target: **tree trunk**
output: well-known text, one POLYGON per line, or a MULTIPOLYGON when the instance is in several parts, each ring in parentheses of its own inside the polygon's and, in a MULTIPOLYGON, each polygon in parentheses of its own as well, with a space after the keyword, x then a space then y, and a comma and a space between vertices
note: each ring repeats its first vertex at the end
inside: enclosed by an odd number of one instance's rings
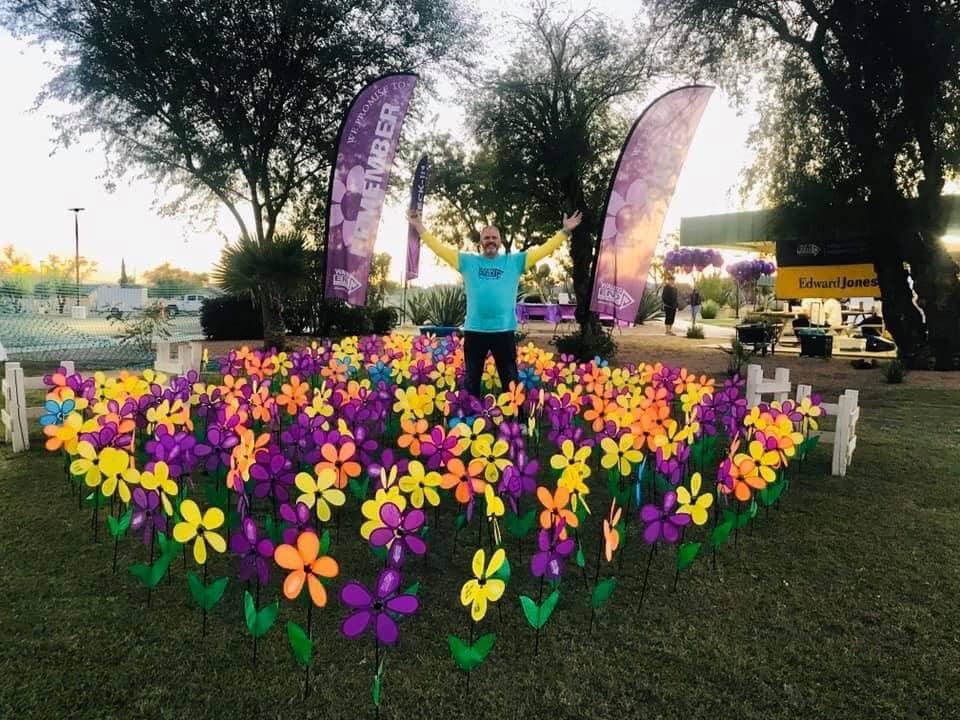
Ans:
POLYGON ((949 256, 938 239, 919 233, 917 237, 910 245, 907 254, 919 306, 926 320, 926 346, 924 355, 915 359, 912 365, 940 370, 960 370, 960 268, 949 256))
POLYGON ((286 331, 282 316, 282 301, 280 293, 271 289, 263 289, 260 299, 264 336, 264 348, 284 349, 286 341, 286 331))

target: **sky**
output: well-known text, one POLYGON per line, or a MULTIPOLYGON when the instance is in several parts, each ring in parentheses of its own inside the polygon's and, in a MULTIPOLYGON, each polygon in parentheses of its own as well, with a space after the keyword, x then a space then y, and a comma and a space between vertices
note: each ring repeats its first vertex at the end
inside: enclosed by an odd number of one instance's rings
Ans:
MULTIPOLYGON (((67 207, 86 207, 80 215, 80 253, 98 262, 98 280, 114 280, 119 277, 121 258, 125 260, 128 272, 139 273, 166 262, 197 272, 208 272, 216 262, 224 243, 237 235, 235 224, 225 210, 219 214, 214 229, 201 226, 187 216, 165 217, 157 209, 164 198, 161 189, 147 179, 122 180, 109 192, 102 176, 106 166, 103 145, 96 136, 86 136, 80 143, 65 149, 54 144, 55 130, 50 117, 70 110, 68 105, 48 103, 34 110, 36 97, 53 73, 50 63, 57 58, 51 53, 0 31, 0 67, 4 68, 4 97, 0 107, 0 154, 7 168, 0 176, 0 194, 4 207, 4 230, 0 246, 11 244, 37 261, 49 254, 72 255, 74 244, 73 215, 67 207)), ((745 142, 754 117, 739 115, 719 89, 710 101, 692 145, 662 231, 678 231, 681 217, 742 210, 739 193, 740 176, 753 157, 745 142)), ((387 206, 384 210, 375 251, 392 254, 391 276, 399 280, 403 270, 406 236, 403 206, 387 206)), ((436 111, 440 128, 463 133, 463 110, 457 105, 454 87, 441 83, 441 98, 436 111)), ((619 22, 629 23, 632 11, 616 0, 569 1, 570 8, 576 12, 589 6, 619 22)), ((452 281, 455 277, 426 250, 422 252, 420 286, 452 281)), ((492 0, 478 0, 470 4, 494 26, 502 24, 501 4, 492 0)), ((486 57, 491 66, 503 61, 510 51, 509 38, 504 38, 486 57)), ((636 113, 669 86, 652 87, 648 97, 636 104, 636 113)), ((425 214, 429 220, 429 195, 425 214)))

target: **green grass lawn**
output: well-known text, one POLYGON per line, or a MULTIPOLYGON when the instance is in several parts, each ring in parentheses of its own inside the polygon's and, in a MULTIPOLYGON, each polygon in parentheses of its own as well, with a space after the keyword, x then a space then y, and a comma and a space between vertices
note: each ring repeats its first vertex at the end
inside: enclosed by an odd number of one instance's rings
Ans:
MULTIPOLYGON (((467 685, 448 655, 447 633, 467 637, 469 614, 458 603, 458 587, 468 577, 470 552, 464 544, 451 556, 452 514, 447 508, 433 537, 428 567, 414 563, 407 581, 421 580, 422 612, 401 627, 401 644, 387 654, 382 718, 831 718, 955 718, 960 675, 960 531, 960 493, 956 484, 960 451, 960 392, 896 387, 873 393, 865 402, 854 463, 846 479, 829 478, 829 449, 818 449, 780 504, 721 550, 717 571, 705 557, 697 560, 672 591, 674 550, 660 550, 654 557, 645 604, 637 609, 647 550, 632 538, 614 595, 589 635, 589 601, 580 576, 573 572, 563 581, 561 602, 542 635, 539 656, 533 654, 533 635, 519 609, 518 594, 536 595, 536 586, 513 552, 514 577, 503 600, 502 622, 492 610, 478 630, 498 635, 492 654, 467 685)), ((64 480, 61 460, 36 448, 21 456, 0 451, 0 566, 3 580, 0 620, 0 718, 373 718, 370 696, 374 645, 343 640, 336 631, 344 614, 337 603, 314 615, 315 651, 311 696, 303 700, 303 672, 289 654, 282 625, 291 619, 304 624, 304 608, 283 602, 278 624, 261 640, 256 668, 242 616, 242 587, 235 577, 209 619, 207 638, 200 639, 201 613, 192 602, 179 559, 146 608, 146 592, 124 568, 147 555, 130 537, 120 545, 120 572, 111 574, 113 546, 102 526, 98 543, 91 542, 89 509, 81 510, 64 480)), ((341 561, 343 577, 371 581, 378 567, 357 537, 355 521, 345 522, 330 552, 341 561)), ((211 565, 211 578, 234 572, 220 557, 211 565)), ((588 535, 605 508, 599 491, 588 535)), ((264 602, 278 594, 276 574, 264 602)))

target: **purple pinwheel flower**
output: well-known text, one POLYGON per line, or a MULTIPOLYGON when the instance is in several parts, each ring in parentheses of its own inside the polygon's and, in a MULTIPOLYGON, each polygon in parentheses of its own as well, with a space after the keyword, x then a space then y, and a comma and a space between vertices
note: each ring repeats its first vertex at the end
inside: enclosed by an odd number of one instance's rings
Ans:
POLYGON ((677 499, 676 492, 670 491, 664 495, 662 508, 649 504, 644 505, 640 514, 642 520, 645 524, 643 536, 646 544, 653 544, 661 539, 668 543, 673 544, 677 543, 681 534, 680 530, 691 522, 691 516, 687 514, 680 514, 673 512, 677 499))
POLYGON ((232 449, 239 444, 239 438, 234 431, 240 420, 240 414, 234 414, 224 422, 219 422, 208 427, 206 434, 206 445, 197 445, 196 454, 200 457, 205 457, 205 469, 209 472, 214 472, 220 467, 229 467, 232 449))
POLYGON ((269 582, 269 570, 274 551, 274 543, 267 537, 260 538, 257 525, 251 518, 245 517, 242 522, 239 530, 232 535, 230 541, 230 550, 240 558, 239 577, 241 581, 247 581, 256 575, 261 586, 269 582))
POLYGON ((656 453, 656 469, 673 485, 679 484, 690 455, 690 447, 684 441, 676 445, 675 451, 668 460, 664 460, 663 447, 658 447, 656 453))
POLYGON ((185 431, 181 431, 171 434, 165 425, 161 425, 156 428, 153 439, 148 440, 146 444, 146 450, 151 459, 147 464, 146 469, 152 470, 156 462, 163 461, 168 465, 170 477, 177 479, 192 472, 198 461, 197 455, 204 453, 204 449, 199 449, 196 438, 191 434, 185 431))
POLYGON ((368 465, 368 473, 371 479, 374 480, 376 489, 380 488, 381 469, 388 477, 392 468, 396 466, 398 477, 406 474, 409 463, 408 459, 396 456, 392 448, 385 448, 382 453, 379 462, 374 462, 368 465))
POLYGON ((702 435, 712 436, 717 434, 718 430, 718 401, 716 396, 707 394, 700 403, 694 406, 693 411, 693 416, 700 425, 700 431, 702 435))
POLYGON ((293 505, 285 503, 280 506, 279 513, 280 517, 288 526, 283 532, 282 540, 286 544, 295 545, 297 536, 304 532, 314 532, 311 509, 303 503, 297 503, 293 505))
POLYGON ((271 497, 280 502, 286 502, 289 498, 289 489, 293 486, 296 473, 296 468, 293 464, 280 450, 277 446, 272 444, 257 451, 254 464, 250 468, 250 478, 255 482, 254 495, 257 499, 271 497))
POLYGON ((142 540, 145 545, 150 545, 155 531, 166 532, 167 528, 167 520, 160 506, 160 497, 156 491, 145 491, 142 487, 137 487, 133 490, 132 497, 133 512, 130 525, 132 530, 142 532, 142 540))
POLYGON ((508 444, 510 458, 515 460, 519 453, 525 449, 525 437, 523 433, 523 429, 519 422, 512 420, 501 423, 498 434, 500 439, 505 440, 508 444))
POLYGON ((457 436, 444 433, 442 427, 436 426, 431 430, 428 440, 421 442, 421 454, 425 458, 428 469, 437 470, 446 465, 455 455, 454 451, 459 441, 457 436))
POLYGON ((391 567, 380 571, 373 594, 358 581, 350 581, 342 589, 340 593, 341 602, 353 611, 344 619, 340 631, 347 637, 353 639, 364 633, 371 626, 378 643, 385 645, 394 645, 399 637, 399 628, 396 621, 391 615, 408 616, 414 614, 419 606, 419 599, 413 594, 397 594, 401 580, 401 573, 391 567))
POLYGON ((561 519, 552 529, 541 529, 538 535, 538 552, 531 557, 531 572, 536 577, 544 577, 548 580, 555 580, 562 575, 566 560, 574 551, 576 544, 572 537, 563 537, 565 524, 561 519))
POLYGON ((422 509, 411 508, 401 511, 395 504, 388 502, 381 506, 379 514, 384 526, 373 530, 368 541, 375 547, 386 547, 388 551, 388 560, 391 566, 396 567, 402 566, 407 552, 423 556, 427 548, 425 541, 418 534, 427 519, 422 509))

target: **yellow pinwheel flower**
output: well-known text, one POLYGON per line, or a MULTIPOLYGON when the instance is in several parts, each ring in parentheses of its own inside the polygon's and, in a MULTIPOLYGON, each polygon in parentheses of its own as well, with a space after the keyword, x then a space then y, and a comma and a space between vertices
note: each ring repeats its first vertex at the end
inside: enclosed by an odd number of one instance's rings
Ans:
POLYGON ((383 527, 384 523, 380 516, 380 508, 387 503, 393 503, 401 513, 406 508, 407 498, 402 494, 398 485, 393 485, 388 490, 378 489, 373 499, 366 500, 361 507, 362 516, 367 519, 361 526, 360 531, 361 537, 368 541, 373 531, 379 527, 383 527))
POLYGON ((420 461, 414 460, 409 463, 406 475, 400 478, 399 487, 402 492, 406 493, 410 500, 411 506, 415 508, 423 508, 425 503, 435 507, 440 504, 440 496, 436 489, 441 485, 442 479, 439 473, 435 471, 427 472, 420 461))
POLYGON ((577 448, 572 440, 568 439, 563 441, 560 448, 561 452, 551 457, 551 467, 561 472, 560 479, 564 482, 571 482, 589 475, 589 468, 587 464, 591 453, 591 448, 587 446, 577 448))
POLYGON ((139 483, 139 474, 135 469, 130 467, 130 457, 126 452, 112 447, 105 447, 98 453, 92 444, 87 441, 82 441, 77 444, 77 459, 73 460, 70 466, 71 473, 75 475, 83 475, 85 483, 90 488, 100 488, 101 493, 106 496, 111 496, 116 492, 125 503, 130 503, 131 493, 129 485, 139 483))
POLYGON ((776 478, 776 469, 780 467, 781 457, 779 452, 772 450, 767 450, 761 442, 754 440, 749 443, 748 454, 742 453, 736 455, 732 462, 739 467, 741 473, 749 483, 749 478, 753 477, 766 484, 774 482, 776 478))
POLYGON ((505 582, 498 578, 493 577, 503 565, 506 558, 504 549, 500 548, 494 552, 488 565, 486 563, 486 555, 484 549, 478 549, 472 558, 472 569, 474 577, 466 581, 461 589, 460 598, 461 604, 470 607, 472 619, 476 622, 482 620, 486 613, 488 603, 495 602, 501 598, 505 590, 505 582))
POLYGON ((303 492, 297 499, 298 502, 315 509, 318 519, 323 522, 328 522, 332 515, 331 506, 339 507, 345 505, 346 497, 343 491, 336 487, 337 481, 337 473, 333 468, 325 467, 319 470, 316 477, 304 472, 298 473, 295 478, 295 486, 303 492))
POLYGON ((635 449, 635 438, 631 433, 626 433, 616 440, 605 436, 601 441, 601 465, 607 469, 617 468, 620 474, 624 476, 629 475, 633 465, 639 464, 643 457, 642 451, 635 449))
POLYGON ((695 472, 691 477, 689 490, 682 485, 676 490, 678 505, 677 512, 690 515, 693 523, 698 526, 706 524, 708 520, 708 510, 713 504, 713 495, 709 493, 700 494, 702 481, 700 472, 695 472))
POLYGON ((159 493, 164 511, 169 516, 173 515, 172 499, 178 495, 178 487, 176 482, 169 477, 169 467, 163 460, 155 463, 152 471, 144 471, 140 476, 140 484, 146 491, 155 490, 159 493))
POLYGON ((173 527, 173 537, 178 543, 185 544, 194 539, 193 555, 196 562, 201 565, 205 564, 207 559, 207 544, 216 552, 223 553, 226 549, 226 542, 223 536, 214 531, 223 525, 225 518, 223 511, 215 507, 208 508, 202 515, 198 506, 193 500, 187 499, 182 502, 179 509, 183 520, 173 527))
POLYGON ((485 434, 478 437, 471 446, 471 455, 482 464, 484 472, 484 478, 487 482, 494 483, 498 481, 501 474, 505 468, 512 464, 507 456, 509 445, 505 440, 494 440, 493 436, 485 434))

